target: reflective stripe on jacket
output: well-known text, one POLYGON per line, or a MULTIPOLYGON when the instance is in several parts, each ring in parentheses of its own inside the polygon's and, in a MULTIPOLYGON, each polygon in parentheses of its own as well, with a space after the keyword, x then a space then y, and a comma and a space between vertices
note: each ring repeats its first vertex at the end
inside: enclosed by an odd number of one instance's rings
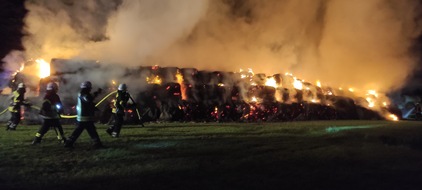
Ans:
POLYGON ((11 99, 12 100, 8 108, 9 111, 12 112, 16 112, 20 111, 20 106, 24 104, 24 94, 21 94, 17 91, 13 91, 11 99))
POLYGON ((121 91, 118 91, 116 94, 116 100, 114 102, 114 106, 112 110, 113 113, 122 114, 124 114, 124 109, 125 109, 130 96, 129 93, 121 91))
POLYGON ((78 103, 76 107, 77 115, 77 121, 95 121, 95 112, 96 110, 95 105, 93 102, 93 97, 90 93, 84 94, 79 93, 78 99, 78 103))
POLYGON ((45 119, 58 119, 60 118, 60 114, 62 111, 62 104, 59 96, 55 93, 51 92, 47 92, 47 93, 44 98, 44 101, 41 108, 40 113, 41 117, 45 119))

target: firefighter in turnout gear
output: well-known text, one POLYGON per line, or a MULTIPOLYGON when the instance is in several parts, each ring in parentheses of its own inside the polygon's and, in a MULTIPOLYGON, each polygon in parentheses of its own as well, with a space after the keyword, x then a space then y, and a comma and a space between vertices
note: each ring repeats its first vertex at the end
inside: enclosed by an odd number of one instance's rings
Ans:
POLYGON ((62 104, 60 98, 57 94, 58 89, 58 85, 54 82, 50 82, 47 86, 45 95, 43 99, 43 103, 40 110, 39 114, 44 119, 42 125, 36 134, 32 144, 37 144, 41 143, 42 138, 48 131, 52 127, 55 131, 59 142, 64 142, 65 140, 63 129, 60 122, 60 116, 63 112, 62 104))
POLYGON ((95 119, 95 112, 97 109, 93 101, 100 92, 101 94, 101 89, 91 94, 92 85, 90 81, 86 81, 80 84, 81 91, 78 96, 78 100, 76 108, 77 114, 77 125, 70 137, 66 140, 65 145, 66 148, 73 148, 73 145, 84 129, 86 129, 94 144, 94 148, 102 148, 103 146, 101 142, 94 123, 95 119))
POLYGON ((106 132, 114 138, 117 138, 120 134, 121 128, 123 124, 124 120, 125 110, 128 100, 129 102, 130 95, 127 91, 127 87, 126 84, 121 84, 118 86, 118 90, 116 94, 116 98, 114 102, 114 106, 112 110, 114 118, 114 122, 113 126, 107 129, 106 132))
POLYGON ((26 91, 26 87, 24 83, 19 83, 18 85, 18 89, 12 93, 11 102, 9 107, 8 108, 11 114, 11 117, 8 123, 7 122, 6 130, 16 130, 17 125, 20 123, 21 119, 21 106, 23 105, 31 108, 31 104, 26 101, 24 96, 26 91))
POLYGON ((415 119, 418 120, 422 120, 422 108, 420 103, 416 103, 415 106, 415 119))

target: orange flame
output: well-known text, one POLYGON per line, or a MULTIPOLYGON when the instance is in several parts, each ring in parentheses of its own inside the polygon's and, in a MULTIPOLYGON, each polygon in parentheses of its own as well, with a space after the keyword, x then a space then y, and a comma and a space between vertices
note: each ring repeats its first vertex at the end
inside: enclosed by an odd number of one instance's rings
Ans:
POLYGON ((389 114, 388 116, 388 120, 389 119, 393 121, 398 121, 399 120, 397 116, 393 114, 389 114))
POLYGON ((162 82, 162 80, 158 75, 152 78, 148 77, 147 76, 146 81, 150 84, 161 84, 162 82))
POLYGON ((186 88, 187 90, 185 83, 184 85, 184 80, 183 76, 179 71, 178 69, 176 75, 177 82, 179 83, 181 90, 180 88, 181 92, 182 100, 186 100, 187 99, 186 92, 186 88))
POLYGON ((268 77, 266 80, 265 84, 266 86, 270 86, 276 88, 277 88, 277 84, 275 78, 273 77, 268 77))
POLYGON ((294 78, 294 80, 293 84, 294 88, 299 89, 297 90, 302 90, 303 89, 303 85, 302 81, 298 80, 295 76, 294 78))
POLYGON ((40 78, 44 78, 50 76, 50 64, 43 59, 38 59, 37 58, 36 63, 38 63, 39 71, 39 76, 40 78))

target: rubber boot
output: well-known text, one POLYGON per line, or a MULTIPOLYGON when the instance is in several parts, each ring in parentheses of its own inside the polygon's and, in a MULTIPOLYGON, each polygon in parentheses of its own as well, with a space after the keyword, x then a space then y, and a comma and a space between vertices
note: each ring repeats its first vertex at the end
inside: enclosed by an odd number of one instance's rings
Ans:
POLYGON ((113 129, 114 128, 110 127, 105 131, 111 136, 112 136, 113 129))
POLYGON ((41 143, 41 137, 35 137, 33 141, 32 140, 32 145, 36 145, 41 143))

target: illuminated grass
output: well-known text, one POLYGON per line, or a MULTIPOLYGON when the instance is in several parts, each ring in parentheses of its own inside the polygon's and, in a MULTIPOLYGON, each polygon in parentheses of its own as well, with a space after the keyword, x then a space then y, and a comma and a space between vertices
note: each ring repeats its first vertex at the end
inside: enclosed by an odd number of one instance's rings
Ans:
MULTIPOLYGON (((422 123, 406 121, 399 122, 379 121, 310 121, 304 122, 270 123, 180 123, 146 124, 145 128, 134 126, 124 126, 120 139, 113 139, 104 132, 107 126, 97 125, 100 136, 107 149, 96 150, 92 149, 88 135, 85 131, 78 140, 73 150, 66 150, 57 142, 53 131, 49 131, 39 146, 30 145, 34 135, 39 126, 20 126, 17 131, 8 131, 0 130, 0 189, 134 189, 318 189, 355 189, 359 188, 370 189, 420 189, 419 181, 422 175, 422 123)), ((73 131, 73 126, 65 126, 65 134, 69 135, 73 131)))

